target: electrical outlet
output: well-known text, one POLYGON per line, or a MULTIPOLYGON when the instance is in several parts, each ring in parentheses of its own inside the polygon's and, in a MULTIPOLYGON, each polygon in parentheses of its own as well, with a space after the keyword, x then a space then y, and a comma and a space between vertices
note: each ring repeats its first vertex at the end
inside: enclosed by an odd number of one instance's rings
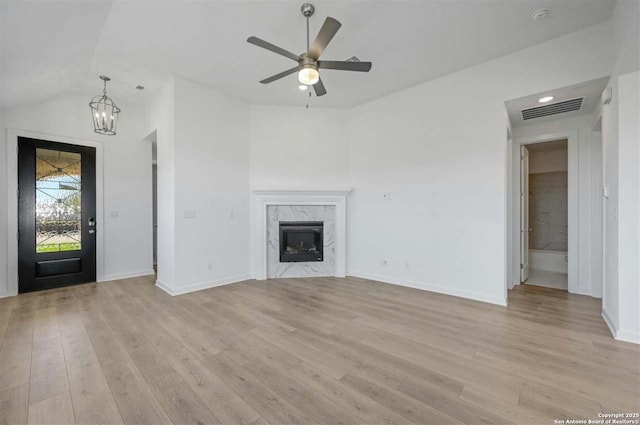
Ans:
POLYGON ((208 269, 210 272, 213 268, 213 262, 209 262, 208 265, 208 269))
POLYGON ((383 193, 383 199, 386 200, 391 200, 392 198, 392 193, 390 192, 387 192, 383 193))
POLYGON ((119 214, 118 210, 114 210, 110 211, 110 217, 112 218, 116 218, 120 215, 119 214))
POLYGON ((409 270, 410 268, 410 264, 409 262, 405 262, 404 265, 405 269, 409 270))
POLYGON ((195 210, 186 210, 184 213, 184 218, 187 219, 193 219, 196 217, 196 213, 195 210))
POLYGON ((234 219, 235 217, 235 211, 233 210, 231 210, 229 214, 229 219, 234 219))

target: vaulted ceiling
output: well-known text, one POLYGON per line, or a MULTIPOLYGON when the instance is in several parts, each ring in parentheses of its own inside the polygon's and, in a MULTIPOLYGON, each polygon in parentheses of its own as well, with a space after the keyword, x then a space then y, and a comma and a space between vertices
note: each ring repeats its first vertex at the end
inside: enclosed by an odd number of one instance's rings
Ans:
MULTIPOLYGON (((167 76, 174 75, 211 87, 248 103, 263 104, 300 105, 307 101, 306 94, 299 90, 295 74, 268 85, 258 84, 259 80, 291 67, 289 60, 246 43, 247 36, 254 35, 300 54, 305 48, 305 22, 299 10, 302 1, 55 1, 0 1, 0 109, 48 100, 63 93, 99 93, 102 87, 97 75, 104 74, 114 79, 109 89, 114 98, 127 102, 145 102, 158 91, 167 76), (145 86, 144 93, 134 89, 137 84, 145 86)), ((344 24, 323 55, 325 59, 342 60, 354 56, 374 63, 369 74, 322 70, 322 76, 328 91, 326 96, 311 100, 317 106, 350 107, 610 19, 614 0, 531 0, 449 1, 315 1, 316 13, 311 19, 312 39, 328 15, 344 24), (530 18, 531 12, 544 7, 551 12, 546 19, 535 22, 530 18)))

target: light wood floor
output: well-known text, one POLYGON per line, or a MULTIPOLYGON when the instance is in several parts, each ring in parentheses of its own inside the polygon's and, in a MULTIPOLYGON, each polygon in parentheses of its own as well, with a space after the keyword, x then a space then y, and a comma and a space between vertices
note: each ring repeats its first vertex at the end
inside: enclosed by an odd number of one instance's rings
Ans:
POLYGON ((0 300, 0 423, 157 424, 163 423, 238 424, 359 424, 363 423, 426 424, 552 424, 554 419, 597 419, 598 412, 639 412, 639 347, 613 340, 600 316, 599 300, 551 289, 522 286, 511 292, 507 308, 354 278, 342 279, 327 278, 249 281, 172 298, 153 286, 153 277, 148 277, 46 291, 0 300))

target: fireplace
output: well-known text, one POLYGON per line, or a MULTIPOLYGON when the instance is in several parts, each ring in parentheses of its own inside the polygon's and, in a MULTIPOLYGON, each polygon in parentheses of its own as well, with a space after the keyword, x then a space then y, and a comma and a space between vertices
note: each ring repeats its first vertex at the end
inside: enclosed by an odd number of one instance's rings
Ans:
POLYGON ((323 222, 306 221, 302 222, 279 222, 280 262, 323 262, 323 222))

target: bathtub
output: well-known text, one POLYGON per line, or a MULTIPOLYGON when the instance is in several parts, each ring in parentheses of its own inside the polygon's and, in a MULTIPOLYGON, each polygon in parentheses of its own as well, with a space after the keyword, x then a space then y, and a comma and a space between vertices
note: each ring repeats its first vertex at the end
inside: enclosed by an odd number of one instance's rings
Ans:
POLYGON ((565 251, 539 250, 533 249, 529 249, 529 268, 532 269, 550 271, 562 273, 568 273, 568 253, 565 251))

